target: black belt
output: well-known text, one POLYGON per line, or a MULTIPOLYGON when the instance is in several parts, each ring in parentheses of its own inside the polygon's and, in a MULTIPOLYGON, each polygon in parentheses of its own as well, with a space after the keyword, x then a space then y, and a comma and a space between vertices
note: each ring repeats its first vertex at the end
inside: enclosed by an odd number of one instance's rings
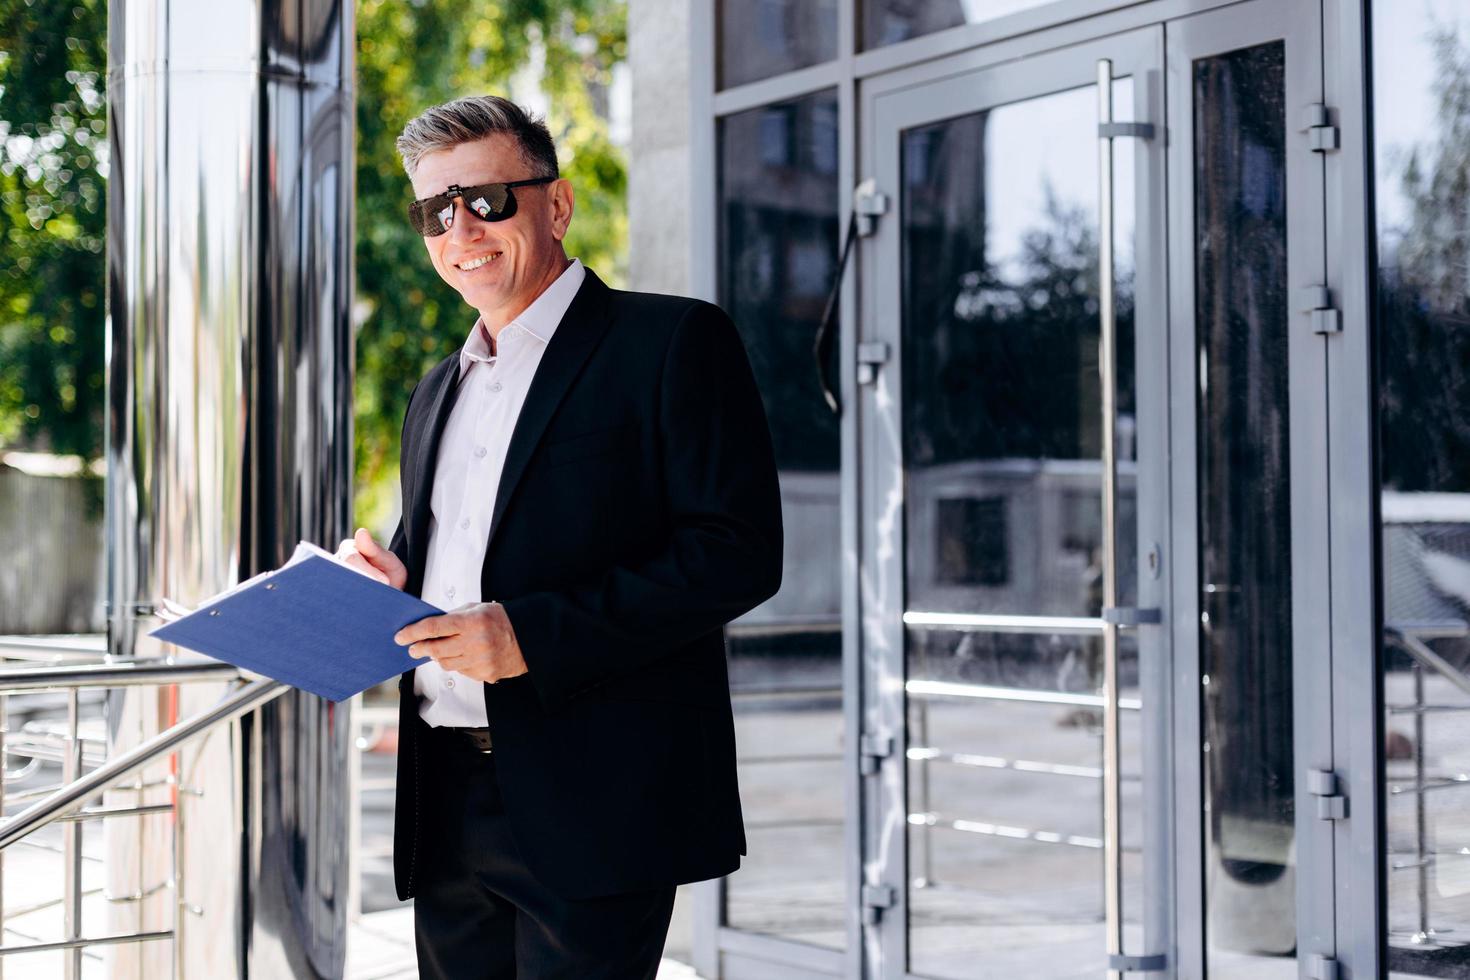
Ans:
POLYGON ((489 728, 483 727, 471 727, 442 726, 430 728, 431 732, 444 733, 446 737, 450 737, 478 752, 487 754, 492 751, 492 742, 489 728))

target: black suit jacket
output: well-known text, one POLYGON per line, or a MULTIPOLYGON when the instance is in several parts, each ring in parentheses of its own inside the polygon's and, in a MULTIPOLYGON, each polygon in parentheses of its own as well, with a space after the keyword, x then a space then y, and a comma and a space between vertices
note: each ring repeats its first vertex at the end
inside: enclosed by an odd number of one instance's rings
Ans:
MULTIPOLYGON (((585 898, 715 877, 734 871, 745 849, 722 626, 777 592, 782 569, 782 531, 778 485, 767 422, 744 348, 730 319, 715 305, 687 298, 612 290, 590 270, 544 352, 510 440, 489 530, 481 596, 503 604, 528 664, 528 674, 483 687, 501 793, 522 855, 533 875, 566 898, 585 898)), ((409 568, 407 591, 420 594, 426 561, 431 487, 441 433, 456 394, 458 352, 435 366, 416 386, 406 411, 401 448, 403 518, 389 546, 409 568)), ((415 869, 429 841, 420 840, 416 817, 422 759, 411 671, 402 680, 394 865, 399 898, 413 895, 415 869)))

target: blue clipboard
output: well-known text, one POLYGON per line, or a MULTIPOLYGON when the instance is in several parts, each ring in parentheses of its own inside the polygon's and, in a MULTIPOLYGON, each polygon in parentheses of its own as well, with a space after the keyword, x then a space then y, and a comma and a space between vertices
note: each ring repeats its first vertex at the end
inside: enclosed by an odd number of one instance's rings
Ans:
POLYGON ((190 613, 147 634, 335 701, 341 701, 420 664, 392 639, 402 626, 444 611, 422 600, 351 569, 315 547, 305 543, 283 568, 254 577, 190 613))

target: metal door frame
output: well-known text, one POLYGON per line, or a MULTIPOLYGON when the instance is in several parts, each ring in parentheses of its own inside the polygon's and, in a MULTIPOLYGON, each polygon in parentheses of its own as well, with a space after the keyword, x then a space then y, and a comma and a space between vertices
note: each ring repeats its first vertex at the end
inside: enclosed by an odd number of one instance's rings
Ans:
MULTIPOLYGON (((1134 77, 1134 106, 1119 110, 1136 122, 1163 122, 1163 32, 1155 26, 1039 52, 1021 61, 978 67, 976 51, 867 82, 861 94, 861 175, 873 177, 890 206, 860 255, 860 342, 887 344, 887 358, 871 384, 861 387, 854 403, 861 435, 859 515, 865 534, 860 555, 861 633, 864 695, 860 736, 894 748, 862 789, 863 885, 884 907, 863 930, 864 977, 892 979, 908 978, 905 725, 903 479, 899 388, 902 366, 899 268, 899 140, 904 129, 1066 90, 1096 86, 1098 60, 1111 59, 1114 77, 1134 77)), ((1138 568, 1147 568, 1145 541, 1167 554, 1168 511, 1167 428, 1163 146, 1158 139, 1141 142, 1135 168, 1137 279, 1135 305, 1139 460, 1149 460, 1138 476, 1138 568)), ((1172 826, 1167 779, 1146 780, 1145 949, 1126 951, 1136 956, 1166 949, 1171 932, 1172 826)), ((1172 770, 1166 629, 1145 626, 1139 633, 1141 684, 1154 736, 1146 740, 1145 769, 1164 775, 1172 770)), ((1167 610, 1168 577, 1140 577, 1138 604, 1167 610)))
POLYGON ((1306 978, 1313 955, 1336 956, 1334 834, 1338 821, 1319 819, 1307 776, 1309 768, 1334 773, 1331 605, 1329 592, 1328 423, 1327 337, 1315 333, 1305 300, 1309 286, 1327 284, 1324 155, 1312 150, 1305 127, 1309 105, 1323 102, 1320 4, 1250 0, 1166 23, 1170 142, 1169 177, 1170 309, 1173 389, 1172 434, 1174 525, 1175 660, 1177 839, 1176 976, 1184 980, 1205 977, 1206 957, 1202 799, 1198 561, 1195 327, 1195 272, 1192 68, 1194 60, 1277 40, 1286 42, 1286 102, 1288 286, 1293 307, 1288 336, 1289 422, 1292 530, 1292 615, 1297 937, 1298 973, 1306 978))
POLYGON ((1339 150, 1324 157, 1326 192, 1326 281, 1342 316, 1343 332, 1327 343, 1327 383, 1332 409, 1328 417, 1332 604, 1334 761, 1348 797, 1348 818, 1335 828, 1337 957, 1349 977, 1378 977, 1382 968, 1386 938, 1386 888, 1382 834, 1386 792, 1381 782, 1384 733, 1378 585, 1379 503, 1375 421, 1377 398, 1369 324, 1375 267, 1371 258, 1373 229, 1367 13, 1364 0, 1323 0, 1323 98, 1340 133, 1339 150))

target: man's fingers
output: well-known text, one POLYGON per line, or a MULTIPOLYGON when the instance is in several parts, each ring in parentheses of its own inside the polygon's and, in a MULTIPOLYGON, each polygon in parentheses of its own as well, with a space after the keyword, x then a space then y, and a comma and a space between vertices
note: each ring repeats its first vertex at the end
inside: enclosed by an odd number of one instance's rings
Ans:
POLYGON ((385 584, 389 584, 388 578, 385 573, 368 562, 356 552, 349 552, 340 556, 347 565, 357 571, 385 584))
POLYGON ((445 655, 441 648, 445 641, 437 639, 426 639, 410 643, 407 651, 411 657, 418 659, 432 658, 442 663, 441 658, 445 655))
POLYGON ((465 651, 460 648, 459 637, 443 637, 422 640, 415 642, 408 647, 409 654, 416 659, 432 658, 439 666, 451 671, 457 670, 465 664, 465 651))
POLYGON ((460 631, 459 617, 452 613, 427 617, 401 628, 394 636, 394 642, 400 645, 412 644, 423 640, 457 635, 460 631))
POLYGON ((360 553, 367 559, 375 563, 381 555, 383 550, 374 540, 369 532, 364 528, 358 528, 355 533, 353 541, 360 553))

